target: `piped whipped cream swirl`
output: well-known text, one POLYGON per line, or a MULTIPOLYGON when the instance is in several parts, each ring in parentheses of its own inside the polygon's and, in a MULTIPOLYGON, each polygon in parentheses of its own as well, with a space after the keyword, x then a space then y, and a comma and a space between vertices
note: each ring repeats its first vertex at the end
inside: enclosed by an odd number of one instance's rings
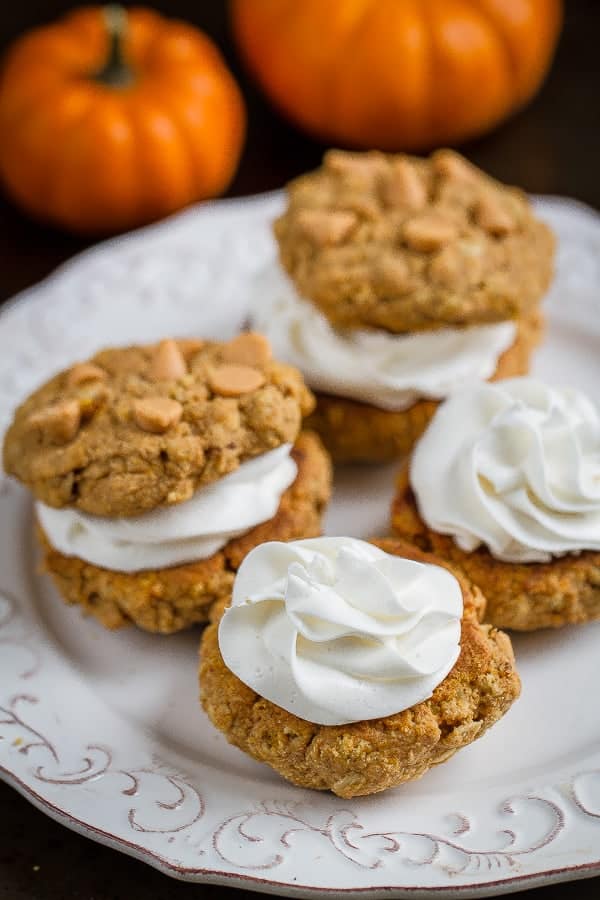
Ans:
POLYGON ((453 536, 458 546, 468 552, 484 543, 495 558, 511 562, 547 562, 554 556, 585 550, 600 550, 600 417, 597 408, 579 391, 551 387, 531 378, 517 378, 481 385, 453 396, 437 412, 415 450, 409 475, 422 517, 433 530, 453 536))
POLYGON ((284 492, 296 478, 297 467, 290 454, 292 444, 286 444, 243 463, 232 473, 201 489, 190 499, 180 504, 154 510, 137 517, 121 518, 102 518, 68 508, 55 509, 38 502, 36 507, 38 519, 52 546, 64 555, 77 557, 98 566, 115 571, 134 572, 177 565, 211 557, 231 539, 274 517, 284 492))
POLYGON ((509 322, 398 335, 380 331, 334 329, 322 313, 298 294, 292 281, 274 261, 256 280, 253 326, 268 337, 278 358, 301 369, 311 387, 320 391, 365 402, 380 408, 395 411, 406 409, 422 398, 441 399, 470 383, 492 377, 500 357, 516 340, 516 326, 509 322))
POLYGON ((243 561, 234 584, 232 605, 225 613, 219 628, 219 646, 227 667, 261 696, 305 720, 322 725, 338 725, 396 714, 428 698, 450 671, 458 658, 463 600, 458 580, 446 569, 393 556, 363 541, 344 537, 326 537, 286 543, 270 542, 255 548, 243 561))

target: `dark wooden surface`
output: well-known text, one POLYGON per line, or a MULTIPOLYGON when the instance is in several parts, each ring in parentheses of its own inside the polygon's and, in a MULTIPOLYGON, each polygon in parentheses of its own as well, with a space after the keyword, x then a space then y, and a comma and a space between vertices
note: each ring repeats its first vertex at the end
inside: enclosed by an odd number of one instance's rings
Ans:
MULTIPOLYGON (((566 26, 553 70, 543 90, 530 107, 489 136, 460 148, 474 161, 498 177, 535 192, 571 195, 600 209, 600 2, 596 0, 568 0, 566 26)), ((179 900, 199 896, 223 900, 229 889, 176 883, 143 864, 80 837, 45 817, 8 786, 0 783, 0 900, 165 900, 179 900)), ((229 39, 224 4, 218 0, 165 0, 146 4, 193 21, 207 30, 219 42, 242 85, 249 108, 249 133, 242 164, 229 194, 241 195, 279 187, 292 176, 317 164, 324 147, 304 136, 282 120, 254 88, 239 65, 229 39)), ((60 263, 88 245, 83 240, 35 225, 0 195, 0 302, 39 280, 60 263)), ((60 0, 6 0, 0 4, 0 49, 25 28, 50 20, 74 4, 60 0)), ((559 896, 565 900, 596 900, 600 895, 600 877, 536 890, 538 900, 559 896)), ((236 897, 257 897, 249 892, 238 892, 236 897)))

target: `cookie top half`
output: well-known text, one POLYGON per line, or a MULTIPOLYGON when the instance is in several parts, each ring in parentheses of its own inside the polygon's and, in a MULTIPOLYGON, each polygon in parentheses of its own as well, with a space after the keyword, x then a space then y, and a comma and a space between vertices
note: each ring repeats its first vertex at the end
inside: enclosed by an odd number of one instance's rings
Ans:
POLYGON ((384 329, 394 333, 508 320, 524 315, 540 300, 552 279, 554 242, 552 231, 535 216, 525 193, 495 181, 453 151, 439 150, 427 159, 375 152, 349 153, 335 150, 326 153, 322 167, 291 182, 288 188, 288 209, 274 224, 282 264, 301 295, 315 304, 336 327, 384 329))
POLYGON ((259 334, 243 334, 227 343, 192 340, 165 340, 158 344, 107 350, 60 373, 32 394, 18 409, 4 440, 4 469, 29 487, 37 499, 53 507, 71 506, 98 516, 134 516, 163 505, 176 504, 190 498, 195 490, 235 470, 244 461, 297 438, 303 417, 312 410, 314 400, 297 369, 272 361, 269 343, 259 334))

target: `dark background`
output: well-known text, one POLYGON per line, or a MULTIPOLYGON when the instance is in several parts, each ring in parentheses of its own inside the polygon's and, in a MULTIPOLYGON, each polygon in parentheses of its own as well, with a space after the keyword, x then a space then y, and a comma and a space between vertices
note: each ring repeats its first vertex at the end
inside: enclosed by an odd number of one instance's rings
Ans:
MULTIPOLYGON (((600 0, 567 0, 565 29, 551 75, 533 104, 491 135, 459 148, 472 160, 497 177, 533 192, 571 195, 600 209, 600 0)), ((6 785, 0 783, 0 900, 180 900, 201 896, 223 900, 232 889, 176 883, 141 863, 85 839, 52 822, 6 785)), ((282 186, 290 177, 317 164, 324 148, 286 123, 270 108, 241 68, 228 32, 225 2, 218 0, 165 0, 145 4, 200 25, 218 42, 241 85, 248 105, 249 127, 244 157, 228 195, 248 194, 282 186)), ((0 195, 0 302, 48 274, 56 265, 84 248, 88 242, 32 223, 0 195)), ((74 4, 46 0, 0 0, 0 52, 20 32, 54 18, 74 4)), ((600 898, 600 878, 537 889, 536 900, 559 896, 565 900, 600 898)), ((238 892, 235 897, 258 897, 248 892, 238 892)))

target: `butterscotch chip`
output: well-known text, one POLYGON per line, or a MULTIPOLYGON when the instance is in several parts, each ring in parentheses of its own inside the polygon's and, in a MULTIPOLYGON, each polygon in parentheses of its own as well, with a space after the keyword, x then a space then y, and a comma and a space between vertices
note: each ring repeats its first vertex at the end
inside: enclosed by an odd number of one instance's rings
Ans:
POLYGON ((107 386, 103 382, 96 381, 92 382, 85 382, 76 393, 82 419, 87 421, 92 417, 106 400, 109 394, 107 386))
POLYGON ((456 226, 439 215, 433 214, 424 215, 410 219, 404 224, 402 235, 404 240, 412 249, 422 252, 431 252, 439 249, 452 241, 456 234, 456 226))
POLYGON ((413 165, 407 159, 401 158, 391 165, 382 185, 382 196, 385 204, 390 207, 404 206, 411 209, 421 209, 427 202, 427 192, 424 182, 413 165))
POLYGON ((188 359, 197 353, 206 345, 206 341, 199 339, 187 338, 185 339, 179 339, 177 343, 184 356, 188 359))
MULTIPOLYGON (((104 378, 68 385, 69 369, 57 374, 20 405, 6 434, 3 450, 4 470, 27 485, 41 502, 54 507, 73 507, 96 516, 136 516, 155 508, 187 500, 197 490, 236 470, 244 461, 296 440, 304 417, 313 410, 314 399, 297 370, 269 358, 259 369, 243 366, 244 382, 239 392, 223 397, 209 386, 213 370, 218 371, 229 343, 194 340, 186 373, 178 379, 154 379, 158 344, 108 349, 96 354, 88 363, 106 373, 104 378), (75 440, 66 441, 74 435, 79 421, 83 422, 75 440), (251 393, 257 383, 261 389, 251 393)), ((186 342, 175 342, 179 351, 185 355, 186 342)))
POLYGON ((67 376, 67 386, 76 386, 87 382, 99 380, 105 380, 107 376, 106 372, 98 366, 90 363, 80 363, 72 367, 67 376))
POLYGON ((356 223, 356 215, 349 211, 325 211, 306 209, 299 214, 297 224, 301 232, 321 246, 340 244, 349 234, 356 223))
POLYGON ((516 228, 516 223, 513 217, 496 201, 492 198, 486 196, 481 198, 477 203, 475 210, 475 217, 477 222, 484 230, 493 235, 498 236, 503 236, 508 234, 516 228))
POLYGON ((393 334, 496 322, 532 314, 547 289, 553 273, 554 239, 549 227, 537 219, 525 193, 497 182, 452 151, 440 151, 425 159, 401 154, 344 153, 339 150, 325 156, 323 167, 288 184, 288 209, 274 223, 280 262, 300 296, 312 302, 337 329, 382 329, 393 334), (406 270, 408 277, 382 277, 391 257, 398 259, 397 272, 406 270), (432 264, 431 254, 444 254, 432 264), (476 250, 470 265, 469 247, 476 250), (355 213, 355 225, 346 216, 355 213))
POLYGON ((215 393, 225 397, 235 397, 255 391, 265 384, 265 377, 262 372, 249 366, 232 364, 224 364, 213 367, 209 374, 209 385, 215 393))
POLYGON ((444 149, 433 154, 432 159, 433 168, 436 173, 441 176, 452 180, 468 182, 477 180, 479 174, 476 168, 469 163, 466 159, 453 151, 444 149))
POLYGON ((331 171, 354 180, 371 182, 386 169, 385 157, 376 151, 365 153, 354 153, 336 150, 330 150, 324 154, 324 166, 331 171))
POLYGON ((222 357, 224 362, 259 368, 263 367, 271 359, 272 353, 271 346, 267 338, 260 334, 252 332, 239 335, 223 346, 222 357))
POLYGON ((135 402, 134 407, 134 415, 136 423, 144 430, 156 434, 164 433, 170 428, 178 424, 182 416, 183 408, 179 402, 165 397, 146 397, 135 402))
POLYGON ((59 443, 66 443, 74 439, 79 429, 81 416, 79 403, 75 400, 68 400, 51 405, 36 412, 29 417, 28 424, 30 429, 39 430, 47 441, 59 443))
POLYGON ((161 381, 176 380, 184 376, 187 372, 187 366, 183 355, 177 344, 174 340, 169 339, 161 341, 156 350, 153 361, 150 374, 153 379, 157 381, 161 381))

